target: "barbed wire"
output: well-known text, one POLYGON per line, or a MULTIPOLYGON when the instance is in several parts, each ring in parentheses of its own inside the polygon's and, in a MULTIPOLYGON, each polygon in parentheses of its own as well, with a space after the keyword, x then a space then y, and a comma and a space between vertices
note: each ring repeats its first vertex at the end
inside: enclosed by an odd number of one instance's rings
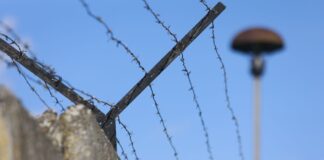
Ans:
POLYGON ((7 24, 0 20, 0 26, 2 26, 8 34, 10 34, 13 39, 15 39, 15 41, 19 44, 21 44, 24 49, 28 51, 34 60, 35 58, 36 60, 36 54, 32 51, 30 49, 30 45, 22 40, 22 39, 14 30, 11 26, 7 24))
POLYGON ((13 28, 2 21, 0 19, 0 26, 2 26, 8 34, 10 34, 17 43, 18 44, 19 44, 23 47, 25 51, 27 51, 26 53, 30 54, 31 58, 35 61, 34 62, 38 64, 44 69, 51 74, 55 74, 55 72, 54 68, 50 67, 51 66, 46 65, 38 60, 38 59, 35 52, 32 50, 31 49, 30 45, 22 40, 22 39, 16 32, 13 28))
MULTIPOLYGON (((15 61, 15 60, 11 58, 13 66, 15 67, 18 72, 23 78, 26 83, 31 90, 45 106, 46 107, 50 110, 51 109, 44 99, 43 99, 35 88, 30 82, 27 77, 19 66, 15 61)), ((24 54, 24 52, 21 48, 17 42, 8 36, 2 33, 0 33, 0 36, 4 37, 7 42, 8 40, 8 43, 16 47, 16 48, 19 52, 20 54, 24 54)))
MULTIPOLYGON (((131 57, 134 62, 135 60, 135 62, 140 70, 145 74, 147 74, 147 72, 145 68, 142 64, 138 57, 131 50, 126 44, 116 37, 115 36, 111 29, 109 27, 107 23, 100 17, 94 14, 91 10, 89 6, 85 1, 86 0, 79 0, 79 1, 82 5, 86 11, 88 15, 102 25, 106 29, 107 35, 109 38, 111 40, 116 43, 117 46, 122 46, 122 47, 131 57)), ((172 149, 174 153, 173 153, 175 157, 177 160, 179 159, 178 154, 178 153, 166 126, 166 123, 161 113, 159 106, 155 97, 156 95, 153 88, 151 84, 149 86, 152 99, 153 100, 156 111, 157 114, 159 118, 163 128, 163 131, 168 141, 168 142, 172 149)), ((129 138, 131 139, 131 135, 129 138)))
MULTIPOLYGON (((44 81, 39 80, 32 77, 27 74, 26 75, 23 71, 15 61, 16 60, 12 59, 12 63, 0 55, 0 60, 2 60, 6 65, 10 67, 13 66, 16 68, 19 73, 24 79, 30 88, 37 96, 44 105, 49 109, 51 109, 44 99, 43 99, 33 86, 31 85, 30 81, 31 81, 47 89, 51 96, 55 99, 56 103, 60 105, 63 112, 65 110, 63 106, 60 102, 56 97, 47 83, 44 81)), ((76 88, 71 85, 71 84, 59 77, 60 80, 65 82, 70 88, 72 90, 74 90, 81 93, 82 94, 87 96, 91 98, 88 101, 91 103, 93 100, 106 106, 112 107, 113 105, 110 103, 102 100, 82 90, 76 88)), ((0 36, 3 36, 6 40, 11 42, 9 44, 13 45, 18 49, 19 53, 24 54, 24 53, 18 43, 5 34, 0 33, 0 36)), ((124 151, 122 146, 119 142, 118 138, 116 136, 116 140, 118 144, 122 150, 122 155, 126 158, 124 159, 129 159, 124 151)), ((131 133, 129 131, 123 123, 119 120, 119 124, 122 124, 125 129, 127 133, 131 133)))
MULTIPOLYGON (((55 73, 54 69, 48 66, 43 64, 44 63, 39 62, 36 56, 35 52, 34 52, 30 49, 30 45, 24 42, 23 41, 21 37, 15 32, 13 28, 8 25, 0 20, 0 26, 2 26, 5 30, 7 32, 15 39, 16 45, 17 45, 21 44, 23 47, 25 51, 31 55, 33 60, 38 64, 44 68, 44 69, 50 73, 54 74, 55 73)), ((66 110, 65 109, 61 102, 58 99, 54 94, 51 89, 45 81, 36 80, 27 74, 25 73, 22 74, 25 75, 26 78, 35 83, 44 87, 48 92, 52 99, 53 98, 55 102, 55 105, 59 105, 61 109, 62 112, 66 110)), ((22 49, 20 48, 19 48, 20 50, 22 49)), ((21 70, 20 70, 21 72, 23 71, 21 70)), ((7 64, 9 64, 8 62, 7 64)))
POLYGON ((225 90, 225 94, 227 106, 228 110, 229 110, 233 121, 236 129, 235 130, 237 138, 238 145, 239 155, 241 159, 242 160, 246 159, 244 157, 244 156, 242 140, 238 118, 236 116, 233 108, 232 108, 230 99, 229 95, 228 84, 227 73, 225 67, 225 66, 221 57, 218 51, 218 49, 216 45, 214 27, 214 23, 212 23, 212 36, 214 49, 217 54, 217 58, 218 58, 221 65, 221 68, 223 72, 224 82, 225 90))
POLYGON ((21 45, 24 49, 24 50, 28 52, 25 53, 29 53, 34 62, 41 66, 44 69, 49 73, 52 75, 55 75, 56 73, 54 69, 55 68, 49 67, 51 66, 46 65, 38 60, 38 59, 35 52, 32 50, 31 49, 30 45, 22 40, 22 38, 16 33, 14 29, 5 23, 0 20, 0 26, 2 26, 5 30, 5 31, 11 35, 16 42, 16 43, 21 45))
POLYGON ((199 0, 200 3, 205 7, 206 11, 210 11, 211 9, 205 0, 199 0))
MULTIPOLYGON (((193 96, 193 99, 196 106, 196 108, 198 111, 198 115, 203 129, 203 133, 206 141, 205 141, 207 149, 207 151, 209 155, 209 159, 214 160, 210 142, 209 134, 207 130, 207 126, 204 119, 202 109, 198 100, 197 94, 194 88, 194 86, 190 75, 191 73, 188 68, 186 62, 186 61, 184 56, 182 52, 180 55, 180 59, 183 69, 182 71, 184 72, 186 76, 190 86, 189 90, 190 90, 193 96)), ((179 43, 179 41, 175 33, 171 31, 171 27, 166 25, 165 22, 160 19, 160 15, 152 9, 152 8, 146 0, 141 0, 143 1, 145 5, 145 9, 147 9, 153 16, 158 24, 166 31, 168 35, 172 37, 172 39, 170 39, 176 43, 179 43)))
POLYGON ((46 82, 44 81, 45 88, 47 89, 51 97, 55 100, 55 104, 60 106, 61 110, 61 112, 64 112, 65 110, 64 106, 62 104, 54 94, 52 91, 52 90, 46 82))
POLYGON ((109 39, 116 43, 117 46, 122 46, 122 47, 126 52, 127 53, 131 56, 133 60, 143 72, 147 72, 141 63, 141 62, 138 58, 130 49, 125 43, 116 37, 115 36, 113 32, 108 25, 101 17, 94 14, 90 8, 88 4, 85 0, 79 0, 83 7, 86 11, 88 16, 89 16, 95 20, 99 23, 105 28, 107 36, 109 37, 109 39))
POLYGON ((99 104, 101 104, 110 108, 110 109, 114 107, 114 104, 110 102, 105 101, 87 92, 83 90, 81 90, 77 88, 76 88, 73 86, 68 82, 64 80, 64 81, 69 87, 85 96, 89 98, 89 100, 87 100, 92 102, 94 101, 99 104))
MULTIPOLYGON (((31 49, 30 45, 22 41, 22 38, 15 32, 13 28, 12 28, 8 25, 0 20, 0 26, 2 26, 5 30, 7 32, 14 37, 14 38, 17 43, 17 44, 21 44, 28 53, 30 53, 34 62, 38 64, 49 73, 52 75, 54 75, 66 83, 71 89, 76 91, 80 93, 85 96, 89 97, 90 99, 87 101, 95 101, 100 104, 104 104, 102 105, 107 106, 110 108, 114 105, 110 103, 100 99, 91 94, 87 93, 87 92, 80 89, 76 88, 69 83, 65 80, 64 81, 61 77, 57 76, 55 71, 54 68, 44 64, 44 63, 39 62, 38 58, 36 56, 37 54, 32 50, 31 49)), ((43 83, 42 81, 38 80, 37 80, 26 74, 28 79, 42 86, 46 89, 47 89, 51 97, 55 100, 55 104, 58 104, 61 108, 62 112, 63 111, 65 110, 62 104, 54 94, 51 88, 46 82, 43 83)))
POLYGON ((43 81, 36 79, 29 75, 25 73, 24 73, 26 77, 28 80, 33 82, 39 85, 40 86, 41 86, 47 90, 52 98, 54 99, 55 103, 55 105, 59 105, 61 109, 61 112, 64 112, 65 110, 64 106, 63 105, 59 99, 55 96, 52 90, 48 84, 44 81, 43 81))
MULTIPOLYGON (((224 89, 226 100, 226 106, 230 113, 235 126, 235 130, 237 139, 239 154, 241 160, 244 160, 245 158, 243 150, 242 138, 241 136, 239 123, 238 119, 235 114, 234 109, 232 108, 229 94, 228 85, 228 78, 227 73, 224 62, 218 50, 218 48, 216 44, 215 27, 215 25, 213 21, 210 28, 212 36, 211 37, 213 46, 213 50, 215 51, 217 58, 221 66, 221 68, 223 75, 224 89)), ((206 11, 210 11, 211 9, 208 5, 205 0, 200 0, 200 2, 206 9, 206 11)))
POLYGON ((140 160, 139 159, 135 146, 133 138, 132 133, 125 124, 121 121, 120 117, 117 117, 117 120, 118 122, 126 132, 128 136, 130 143, 130 145, 132 149, 132 151, 134 155, 136 160, 140 160))
POLYGON ((169 144, 174 152, 174 155, 177 160, 179 160, 178 153, 176 148, 172 140, 172 138, 168 131, 165 120, 164 119, 162 116, 161 112, 159 108, 159 104, 158 104, 155 96, 156 96, 151 85, 149 85, 149 88, 151 92, 151 96, 154 102, 154 106, 156 107, 156 113, 160 119, 160 122, 163 128, 163 131, 166 136, 167 139, 169 144))
POLYGON ((118 139, 116 139, 116 142, 119 147, 121 150, 121 155, 125 158, 123 159, 128 160, 128 157, 122 145, 118 139))
MULTIPOLYGON (((30 82, 32 82, 40 86, 41 86, 47 90, 48 90, 48 91, 50 95, 55 101, 55 105, 59 105, 61 109, 62 112, 66 111, 65 110, 64 106, 62 104, 59 99, 55 96, 52 90, 46 82, 44 81, 39 80, 32 77, 26 73, 21 70, 20 70, 30 82)), ((13 64, 15 63, 6 60, 1 56, 0 55, 0 60, 2 60, 7 66, 9 68, 15 65, 13 64)))

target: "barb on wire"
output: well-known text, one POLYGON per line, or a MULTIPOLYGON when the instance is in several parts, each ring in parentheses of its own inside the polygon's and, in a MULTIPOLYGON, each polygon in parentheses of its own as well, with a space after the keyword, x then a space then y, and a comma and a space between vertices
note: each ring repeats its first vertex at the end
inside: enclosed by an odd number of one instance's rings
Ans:
POLYGON ((56 97, 52 91, 52 90, 46 82, 44 80, 44 86, 48 91, 51 97, 55 100, 55 104, 60 106, 61 110, 61 112, 64 112, 65 110, 64 106, 62 104, 58 98, 56 97))
POLYGON ((24 73, 26 77, 29 81, 31 81, 40 86, 41 86, 47 90, 52 98, 54 99, 55 103, 55 105, 59 105, 61 109, 61 112, 64 112, 65 110, 64 106, 63 105, 59 99, 55 96, 52 90, 48 84, 44 81, 43 81, 36 79, 29 75, 25 73, 24 73))
POLYGON ((224 82, 225 91, 224 89, 226 99, 227 107, 230 113, 236 129, 235 130, 237 138, 238 144, 239 155, 241 159, 242 160, 246 159, 244 157, 242 139, 240 131, 239 121, 235 114, 234 110, 231 105, 230 96, 229 98, 228 81, 227 74, 225 66, 223 61, 220 55, 217 47, 216 44, 215 38, 214 23, 212 23, 212 36, 213 46, 216 53, 218 59, 221 65, 221 68, 223 72, 224 82))
MULTIPOLYGON (((15 61, 15 60, 11 58, 12 62, 11 62, 18 72, 23 78, 27 85, 43 104, 44 105, 49 109, 51 109, 44 99, 43 99, 35 88, 30 82, 25 74, 19 66, 15 61)), ((8 36, 4 34, 0 33, 0 35, 4 37, 10 44, 15 46, 20 53, 20 54, 24 54, 24 52, 16 41, 15 41, 8 36)))
MULTIPOLYGON (((188 68, 186 64, 185 58, 182 52, 180 55, 180 60, 182 64, 183 68, 183 71, 185 74, 189 83, 191 94, 192 92, 194 102, 198 111, 198 115, 203 129, 203 133, 205 138, 206 148, 207 146, 207 151, 209 155, 209 159, 214 160, 210 142, 209 134, 207 130, 207 126, 204 119, 202 109, 198 100, 197 94, 194 88, 194 87, 190 74, 191 73, 188 68)), ((153 16, 158 24, 172 37, 172 41, 176 42, 174 43, 179 43, 179 41, 175 33, 171 31, 170 26, 168 26, 160 19, 160 15, 152 9, 152 8, 146 0, 141 0, 143 1, 145 5, 145 9, 147 9, 153 16)))
MULTIPOLYGON (((44 63, 39 62, 36 56, 35 52, 33 52, 30 48, 29 44, 25 43, 19 35, 15 32, 13 28, 12 28, 4 22, 0 21, 0 26, 2 26, 5 30, 7 32, 14 38, 17 45, 20 44, 23 46, 24 50, 25 50, 31 55, 33 60, 47 71, 52 74, 56 73, 55 72, 54 69, 48 66, 43 64, 44 63)), ((49 93, 51 97, 55 100, 55 104, 60 106, 62 112, 66 110, 65 109, 61 102, 58 99, 54 94, 51 89, 45 81, 44 83, 39 80, 37 80, 28 75, 24 73, 23 73, 26 77, 28 79, 34 82, 39 85, 43 86, 49 93)), ((7 64, 9 64, 8 62, 7 64)))
MULTIPOLYGON (((224 89, 226 100, 227 105, 226 106, 229 111, 235 126, 235 129, 238 146, 239 155, 241 160, 243 160, 245 159, 243 149, 242 139, 240 131, 239 121, 235 114, 234 109, 232 108, 229 94, 228 85, 228 80, 227 73, 224 62, 218 50, 218 48, 216 44, 215 30, 215 26, 213 21, 210 28, 211 30, 211 37, 212 41, 213 49, 215 52, 218 60, 221 66, 222 74, 223 72, 224 89)), ((205 0, 200 0, 200 3, 205 7, 207 11, 209 11, 211 10, 205 0)))
POLYGON ((118 145, 121 151, 121 155, 123 156, 125 160, 128 160, 128 157, 122 145, 118 139, 116 138, 117 145, 118 145))
MULTIPOLYGON (((1 26, 11 35, 12 35, 17 43, 17 44, 21 44, 24 48, 24 50, 28 51, 28 53, 30 53, 34 62, 38 64, 45 70, 52 75, 54 75, 56 74, 55 70, 51 67, 40 62, 39 61, 36 56, 36 54, 30 47, 27 43, 23 42, 21 37, 15 32, 13 28, 1 21, 0 22, 0 26, 1 26)), ((62 111, 64 111, 65 110, 63 106, 53 92, 49 86, 46 82, 43 83, 39 80, 34 79, 26 74, 28 79, 31 80, 37 84, 44 86, 45 89, 47 89, 50 95, 55 101, 55 103, 59 105, 60 106, 62 111)), ((113 106, 112 104, 102 100, 86 92, 76 88, 69 84, 69 87, 90 98, 89 102, 93 100, 100 104, 111 107, 113 106)))
POLYGON ((31 50, 30 49, 30 45, 22 40, 22 39, 14 30, 14 29, 7 24, 0 20, 0 26, 2 26, 8 34, 10 34, 15 41, 19 44, 21 44, 25 51, 26 49, 30 55, 31 55, 33 59, 36 59, 36 54, 31 50))
POLYGON ((132 149, 132 151, 134 155, 136 160, 140 160, 139 159, 135 146, 132 134, 130 130, 128 128, 120 119, 120 117, 118 117, 117 120, 118 122, 126 132, 128 136, 130 143, 130 145, 132 149))
POLYGON ((65 110, 65 109, 63 105, 59 99, 55 96, 52 90, 49 86, 45 81, 43 81, 36 79, 29 75, 25 73, 24 74, 28 80, 40 86, 41 86, 47 90, 52 98, 54 99, 55 103, 55 105, 59 105, 61 109, 61 112, 64 112, 65 110))
POLYGON ((199 0, 202 5, 206 8, 206 11, 210 11, 211 10, 209 6, 205 0, 199 0))
MULTIPOLYGON (((41 86, 47 90, 48 90, 49 93, 51 97, 55 100, 55 104, 60 106, 62 112, 66 111, 65 110, 64 106, 62 104, 54 94, 52 90, 48 85, 46 82, 36 79, 27 74, 20 69, 20 70, 27 79, 32 82, 40 86, 41 86)), ((8 67, 15 66, 13 62, 9 62, 9 61, 3 59, 3 57, 0 57, 0 60, 3 60, 4 62, 8 67)))
POLYGON ((166 25, 160 18, 160 15, 154 11, 146 0, 142 0, 145 5, 144 8, 148 10, 154 17, 156 21, 156 23, 160 24, 172 38, 173 41, 177 43, 178 43, 178 40, 175 33, 172 32, 170 28, 172 27, 166 25))
MULTIPOLYGON (((27 43, 23 42, 20 36, 8 25, 1 21, 0 22, 0 26, 1 26, 11 35, 12 35, 15 40, 16 44, 17 45, 21 44, 26 51, 31 54, 33 60, 40 65, 50 73, 55 73, 55 71, 50 67, 38 61, 37 57, 36 59, 36 54, 31 50, 29 45, 27 43)), ((55 100, 55 104, 60 106, 61 110, 62 111, 66 110, 58 99, 54 94, 51 89, 45 82, 43 83, 39 80, 37 80, 33 78, 25 73, 21 73, 26 76, 26 78, 34 82, 39 85, 44 87, 49 93, 51 97, 55 100)), ((7 63, 8 67, 10 64, 11 63, 7 63)), ((23 51, 21 50, 23 49, 19 48, 20 51, 23 51)), ((21 70, 20 70, 21 72, 23 71, 21 70)))
POLYGON ((88 101, 92 103, 95 102, 99 104, 101 104, 107 107, 112 108, 114 107, 114 104, 111 103, 101 99, 97 97, 92 94, 90 94, 90 93, 80 89, 74 87, 72 84, 65 80, 63 80, 66 85, 68 86, 73 90, 89 98, 88 101))
POLYGON ((34 61, 34 62, 38 64, 49 73, 53 75, 55 74, 55 70, 51 67, 39 61, 37 57, 36 58, 36 53, 32 50, 31 49, 30 45, 22 40, 22 39, 15 31, 15 30, 5 23, 1 21, 0 22, 0 26, 2 26, 5 30, 5 31, 11 35, 16 42, 16 43, 21 45, 25 51, 28 51, 25 53, 29 53, 31 57, 34 61))
MULTIPOLYGON (((115 36, 111 29, 109 27, 107 23, 100 17, 94 14, 91 10, 89 6, 85 1, 86 0, 79 0, 89 16, 94 19, 99 23, 106 29, 107 35, 110 39, 111 40, 116 43, 117 46, 122 46, 126 53, 128 53, 135 62, 140 70, 145 74, 147 74, 147 72, 145 68, 142 64, 138 57, 130 49, 126 44, 116 37, 115 36)), ((172 149, 174 153, 175 158, 178 159, 178 153, 175 146, 167 129, 165 121, 160 111, 160 109, 156 99, 155 96, 156 95, 153 88, 151 84, 149 86, 151 94, 151 96, 153 100, 156 111, 162 125, 164 134, 166 135, 168 142, 172 149)))
POLYGON ((116 37, 106 22, 100 17, 94 14, 91 10, 89 6, 86 2, 85 0, 79 0, 79 1, 82 5, 86 11, 88 15, 89 16, 95 20, 99 23, 106 29, 106 33, 110 40, 111 40, 116 43, 117 46, 121 46, 132 58, 134 62, 135 61, 139 68, 144 72, 146 72, 144 67, 142 65, 139 59, 138 58, 130 49, 125 43, 116 37))
POLYGON ((155 96, 156 96, 151 85, 149 85, 149 88, 151 92, 151 96, 154 102, 154 106, 156 107, 156 113, 158 116, 160 120, 161 126, 162 124, 164 134, 165 134, 169 144, 174 152, 174 155, 176 159, 179 159, 177 150, 172 140, 172 138, 168 131, 165 120, 164 119, 161 113, 159 108, 159 104, 158 104, 155 96))

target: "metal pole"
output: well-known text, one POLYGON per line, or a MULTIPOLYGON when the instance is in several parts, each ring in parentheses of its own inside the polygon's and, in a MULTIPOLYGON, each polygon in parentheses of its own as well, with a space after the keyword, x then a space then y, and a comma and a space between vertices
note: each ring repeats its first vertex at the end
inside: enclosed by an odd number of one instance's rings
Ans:
POLYGON ((254 133, 254 152, 253 154, 254 160, 260 160, 261 158, 261 100, 261 82, 260 77, 262 76, 264 68, 264 61, 262 56, 265 54, 269 54, 274 52, 274 51, 282 49, 284 45, 283 41, 279 35, 272 31, 268 29, 262 28, 252 28, 239 33, 235 38, 232 43, 232 49, 236 50, 252 56, 251 72, 254 78, 254 116, 253 121, 254 133))
POLYGON ((254 160, 260 160, 261 146, 261 84, 260 77, 256 77, 258 76, 254 77, 254 160))

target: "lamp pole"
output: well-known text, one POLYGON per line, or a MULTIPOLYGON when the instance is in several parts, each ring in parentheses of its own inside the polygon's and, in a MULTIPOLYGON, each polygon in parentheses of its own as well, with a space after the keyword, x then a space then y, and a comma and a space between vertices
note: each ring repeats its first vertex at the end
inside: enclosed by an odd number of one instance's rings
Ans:
POLYGON ((260 53, 253 53, 253 56, 251 64, 251 72, 253 76, 254 96, 254 111, 253 115, 254 127, 254 160, 260 160, 261 142, 261 76, 263 72, 264 68, 264 62, 263 58, 260 53))
POLYGON ((266 53, 270 54, 275 51, 283 48, 283 42, 280 36, 270 30, 262 28, 252 28, 239 33, 234 39, 232 45, 233 49, 252 56, 251 67, 251 72, 253 76, 254 80, 254 111, 253 115, 254 139, 253 147, 254 152, 253 157, 254 160, 261 160, 261 77, 263 73, 264 69, 264 63, 263 55, 266 53))

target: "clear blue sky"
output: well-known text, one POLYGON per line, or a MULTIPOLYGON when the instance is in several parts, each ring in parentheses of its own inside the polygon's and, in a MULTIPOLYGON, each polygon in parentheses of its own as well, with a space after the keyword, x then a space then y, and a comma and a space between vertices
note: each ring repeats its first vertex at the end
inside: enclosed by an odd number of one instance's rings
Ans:
MULTIPOLYGON (((323 42, 324 32, 323 9, 324 1, 318 0, 305 1, 255 0, 238 1, 228 0, 223 2, 228 7, 216 21, 216 31, 217 43, 225 63, 229 80, 229 89, 232 105, 239 120, 246 159, 252 159, 252 79, 249 73, 249 58, 235 53, 230 47, 233 36, 243 29, 253 26, 263 26, 274 29, 282 36, 286 44, 285 49, 277 54, 266 58, 267 62, 266 74, 262 79, 263 90, 262 101, 262 160, 322 160, 324 156, 324 84, 324 46, 323 42)), ((50 1, 32 0, 28 1, 16 0, 0 0, 0 19, 12 23, 17 32, 29 43, 42 61, 54 67, 57 73, 77 87, 111 102, 117 102, 143 75, 124 51, 108 40, 102 27, 86 15, 78 0, 60 0, 50 1)), ((239 160, 234 126, 226 106, 222 73, 210 40, 210 30, 206 30, 184 53, 189 67, 192 72, 192 77, 204 114, 210 135, 215 159, 228 160, 239 160)), ((179 153, 180 159, 189 160, 208 159, 204 143, 203 134, 189 88, 188 83, 183 75, 180 61, 176 60, 154 83, 161 110, 179 153)), ((123 40, 139 57, 146 68, 150 68, 174 45, 171 40, 145 9, 141 0, 110 0, 93 2, 89 0, 90 5, 97 14, 101 15, 114 31, 116 36, 123 40)), ((146 160, 158 160, 173 159, 171 150, 165 138, 148 91, 137 98, 121 116, 134 134, 135 144, 140 158, 146 160)), ((149 0, 153 8, 162 15, 161 17, 181 38, 206 12, 198 0, 156 1, 149 0)), ((15 70, 1 70, 0 82, 10 87, 22 100, 29 111, 36 115, 46 109, 33 94, 15 70)), ((118 127, 118 135, 129 154, 130 159, 133 159, 125 132, 118 127)), ((52 106, 53 102, 46 92, 40 89, 41 93, 52 106)), ((215 5, 217 1, 208 0, 209 5, 215 5)), ((61 97, 67 105, 71 103, 61 97)), ((54 110, 59 110, 59 106, 53 106, 54 110)))

